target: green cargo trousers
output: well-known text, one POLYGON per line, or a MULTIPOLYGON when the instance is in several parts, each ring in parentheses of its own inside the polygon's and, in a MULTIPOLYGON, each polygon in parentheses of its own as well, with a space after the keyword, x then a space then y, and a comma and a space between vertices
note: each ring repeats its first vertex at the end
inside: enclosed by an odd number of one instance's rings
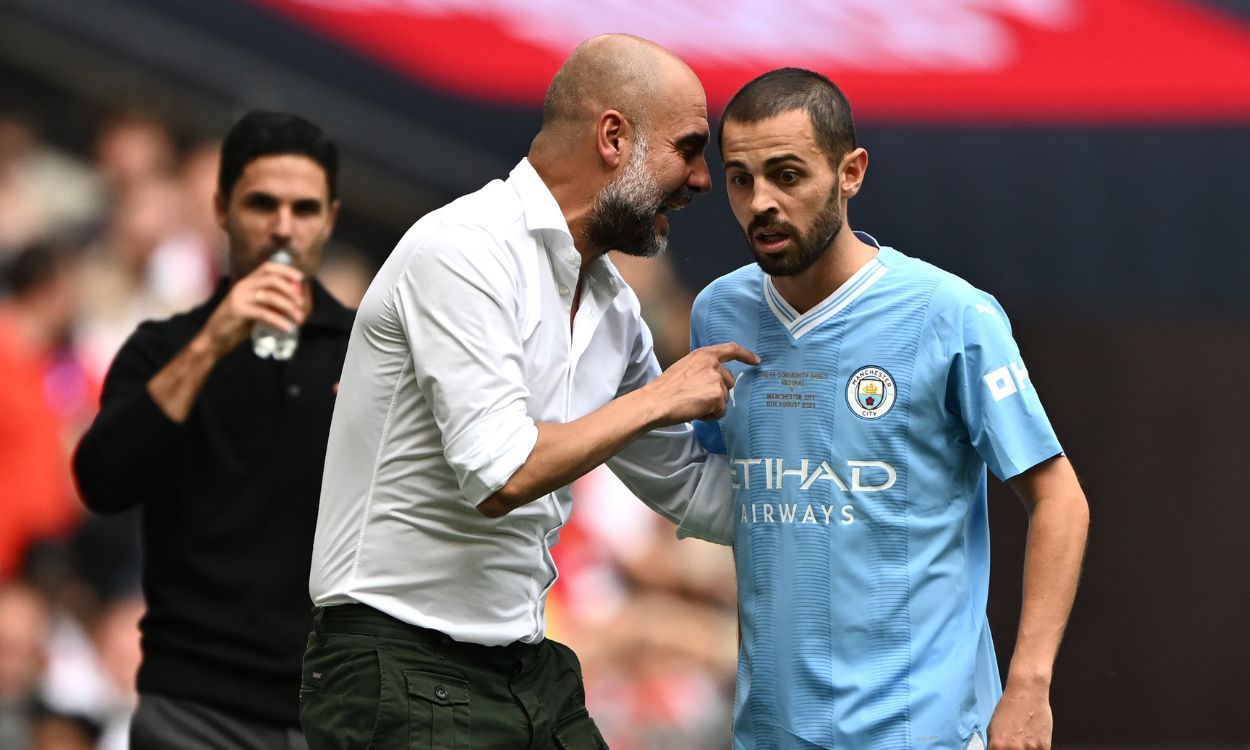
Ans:
POLYGON ((365 605, 353 604, 318 609, 305 654, 300 692, 300 718, 310 750, 352 749, 405 750, 606 750, 607 746, 587 710, 579 661, 569 648, 549 639, 533 644, 519 643, 498 647, 456 642, 442 633, 409 625, 365 605))

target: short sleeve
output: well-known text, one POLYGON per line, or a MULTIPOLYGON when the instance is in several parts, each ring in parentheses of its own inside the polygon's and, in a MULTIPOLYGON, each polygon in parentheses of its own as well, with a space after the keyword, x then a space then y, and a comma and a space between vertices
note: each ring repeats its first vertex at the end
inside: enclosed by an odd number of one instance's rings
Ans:
POLYGON ((992 296, 971 290, 956 308, 957 335, 951 337, 953 347, 946 407, 962 420, 972 444, 995 476, 1005 481, 1063 452, 1046 414, 1015 340, 1006 313, 992 296))

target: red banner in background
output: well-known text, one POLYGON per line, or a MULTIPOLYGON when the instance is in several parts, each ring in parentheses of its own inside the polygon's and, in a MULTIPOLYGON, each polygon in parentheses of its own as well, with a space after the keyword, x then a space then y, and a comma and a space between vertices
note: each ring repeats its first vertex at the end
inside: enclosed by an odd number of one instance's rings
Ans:
POLYGON ((860 118, 930 123, 1177 123, 1250 121, 1250 23, 1188 0, 791 0, 632 0, 628 3, 594 3, 577 0, 251 0, 434 88, 471 99, 538 107, 554 71, 580 39, 610 30, 634 33, 665 45, 689 63, 703 79, 714 114, 743 83, 765 70, 789 64, 824 72, 847 92, 860 118))

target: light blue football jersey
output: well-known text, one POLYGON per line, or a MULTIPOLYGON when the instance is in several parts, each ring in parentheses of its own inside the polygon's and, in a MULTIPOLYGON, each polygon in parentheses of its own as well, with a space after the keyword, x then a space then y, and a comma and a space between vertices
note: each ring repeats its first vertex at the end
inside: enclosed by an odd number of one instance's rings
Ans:
POLYGON ((990 555, 986 500, 986 467, 1006 480, 1062 452, 1014 342, 1006 315, 994 299, 948 272, 884 246, 879 253, 830 297, 800 316, 754 263, 716 280, 697 297, 692 314, 692 344, 697 347, 734 340, 762 357, 759 366, 729 365, 737 377, 725 418, 696 425, 705 444, 731 459, 736 522, 734 539, 741 627, 733 745, 736 750, 978 748, 1002 690, 986 615, 990 555))

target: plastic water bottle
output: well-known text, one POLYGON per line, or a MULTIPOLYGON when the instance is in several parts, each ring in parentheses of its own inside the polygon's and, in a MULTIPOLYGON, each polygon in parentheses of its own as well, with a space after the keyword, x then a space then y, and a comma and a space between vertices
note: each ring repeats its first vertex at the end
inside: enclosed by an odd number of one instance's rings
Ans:
MULTIPOLYGON (((298 346, 299 332, 298 328, 289 332, 281 330, 261 321, 257 321, 253 325, 251 335, 253 352, 260 358, 272 358, 276 360, 289 360, 294 354, 298 346)), ((279 249, 270 257, 270 261, 290 266, 294 264, 294 260, 290 253, 284 249, 279 249)))

